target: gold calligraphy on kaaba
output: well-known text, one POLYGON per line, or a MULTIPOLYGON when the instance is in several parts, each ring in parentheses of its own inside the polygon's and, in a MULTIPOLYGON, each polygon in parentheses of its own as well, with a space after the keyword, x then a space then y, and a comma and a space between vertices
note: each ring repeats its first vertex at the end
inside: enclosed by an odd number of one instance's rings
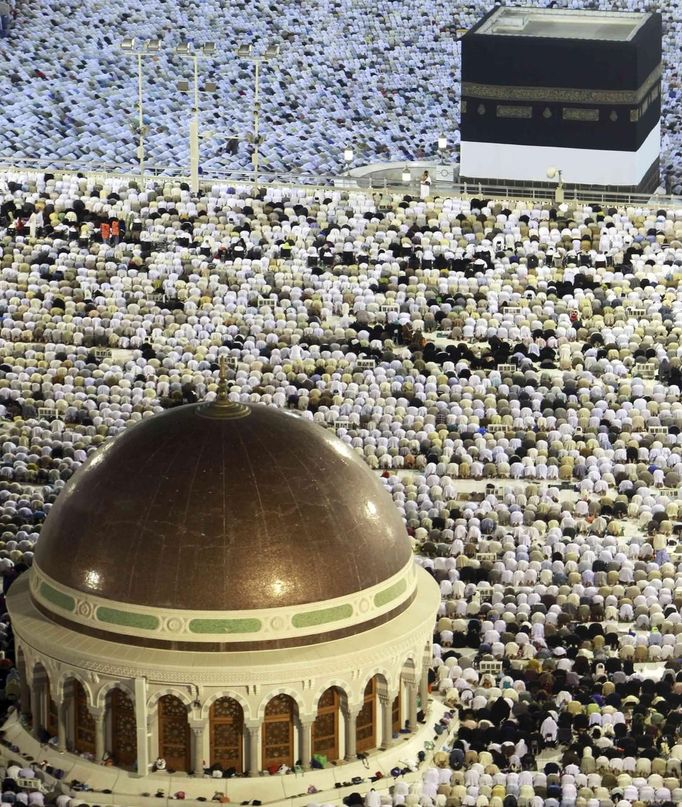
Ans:
POLYGON ((593 108, 586 108, 564 107, 562 110, 562 120, 575 121, 595 122, 599 121, 599 109, 593 108))
POLYGON ((578 104, 617 105, 639 105, 660 82, 663 66, 659 64, 639 87, 633 90, 607 90, 583 88, 572 88, 483 84, 471 82, 462 82, 462 97, 503 101, 515 101, 578 104))
POLYGON ((533 108, 530 106, 506 105, 497 105, 496 110, 496 116, 500 118, 524 119, 528 119, 532 118, 533 108))

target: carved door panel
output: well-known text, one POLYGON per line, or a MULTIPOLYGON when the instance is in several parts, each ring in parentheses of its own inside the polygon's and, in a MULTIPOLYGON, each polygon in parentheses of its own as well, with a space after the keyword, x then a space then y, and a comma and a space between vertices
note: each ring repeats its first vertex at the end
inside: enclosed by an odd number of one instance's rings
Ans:
POLYGON ((131 768, 135 765, 137 758, 137 743, 136 722, 134 704, 128 695, 116 687, 110 694, 111 702, 112 755, 117 766, 131 768))
POLYGON ((395 733, 399 732, 402 727, 401 714, 401 694, 400 693, 394 698, 392 706, 392 731, 395 733))
POLYGON ((210 711, 210 764, 221 764, 223 769, 235 768, 238 773, 243 771, 243 711, 241 705, 232 698, 225 697, 219 699, 212 704, 210 711))
POLYGON ((359 752, 366 752, 376 747, 375 731, 376 723, 376 704, 375 681, 373 677, 368 683, 365 690, 363 707, 358 714, 356 726, 356 750, 359 752))
POLYGON ((95 754, 95 722, 88 708, 86 694, 81 684, 77 681, 73 681, 74 721, 74 746, 77 752, 95 754))
POLYGON ((333 687, 326 690, 322 695, 318 703, 317 715, 312 730, 312 753, 325 755, 331 762, 337 760, 339 755, 339 745, 338 736, 340 699, 338 691, 333 687))
POLYGON ((190 731, 186 706, 178 698, 172 695, 164 695, 159 700, 158 708, 159 722, 159 756, 166 760, 167 769, 178 771, 189 771, 191 767, 190 762, 190 731))
POLYGON ((49 691, 46 696, 48 705, 46 725, 45 728, 51 737, 58 737, 58 715, 57 706, 50 696, 49 691))
POLYGON ((263 725, 263 768, 279 767, 284 764, 292 768, 294 761, 294 702, 288 695, 278 695, 271 700, 266 707, 263 725))

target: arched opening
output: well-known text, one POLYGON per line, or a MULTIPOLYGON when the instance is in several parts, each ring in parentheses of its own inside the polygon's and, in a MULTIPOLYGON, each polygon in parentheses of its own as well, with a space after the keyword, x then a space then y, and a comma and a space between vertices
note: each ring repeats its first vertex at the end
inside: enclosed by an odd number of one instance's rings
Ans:
POLYGON ((34 665, 30 698, 30 706, 32 718, 32 727, 37 730, 36 736, 43 741, 58 736, 57 709, 50 695, 50 685, 48 673, 43 665, 39 662, 34 665), (46 732, 49 736, 45 737, 46 732))
POLYGON ((376 748, 376 712, 377 686, 376 675, 368 681, 365 688, 363 701, 363 705, 357 717, 356 728, 356 748, 357 752, 365 752, 376 748))
POLYGON ((417 673, 415 662, 412 658, 407 658, 402 666, 400 678, 401 685, 400 690, 405 692, 405 700, 404 715, 402 721, 402 728, 409 728, 410 733, 417 730, 418 708, 418 685, 419 677, 417 673))
POLYGON ((16 659, 16 669, 8 674, 5 686, 5 694, 8 699, 13 699, 18 702, 20 714, 26 719, 31 727, 33 727, 33 719, 31 711, 30 693, 27 681, 27 675, 26 664, 24 654, 21 648, 17 646, 16 659))
POLYGON ((190 755, 190 729, 187 709, 184 703, 176 696, 167 694, 158 699, 158 753, 166 762, 167 769, 178 771, 187 771, 191 770, 190 755))
POLYGON ((109 720, 109 750, 113 761, 116 766, 123 768, 132 769, 137 763, 137 738, 135 709, 133 701, 127 693, 116 686, 107 695, 107 713, 109 720))
POLYGON ((235 699, 228 697, 223 697, 218 699, 211 705, 209 714, 210 738, 210 759, 211 765, 219 764, 224 771, 232 769, 239 774, 243 771, 243 753, 244 719, 242 706, 235 699))
POLYGON ((262 727, 263 769, 273 770, 285 765, 293 768, 294 760, 294 718, 297 710, 295 701, 289 696, 284 693, 271 698, 266 707, 262 727))
POLYGON ((339 717, 342 693, 337 687, 333 686, 323 692, 318 702, 317 713, 312 729, 312 755, 320 755, 331 761, 339 760, 339 717))
MULTIPOLYGON (((31 685, 31 726, 39 739, 45 742, 50 738, 44 735, 49 733, 48 725, 50 693, 50 679, 48 678, 47 671, 40 662, 34 664, 31 685)), ((50 734, 50 737, 56 737, 56 734, 50 734)))
POLYGON ((95 722, 90 712, 86 693, 80 681, 73 679, 65 686, 65 692, 70 688, 70 693, 73 747, 77 753, 95 755, 95 722))

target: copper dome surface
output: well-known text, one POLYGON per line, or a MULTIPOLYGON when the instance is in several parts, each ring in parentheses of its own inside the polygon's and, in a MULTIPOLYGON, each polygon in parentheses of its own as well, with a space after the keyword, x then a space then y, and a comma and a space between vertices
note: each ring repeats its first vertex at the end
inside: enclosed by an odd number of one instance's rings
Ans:
POLYGON ((332 599, 372 587, 398 573, 409 562, 411 547, 402 519, 380 481, 357 453, 331 432, 296 415, 264 406, 244 407, 236 418, 205 416, 207 405, 191 404, 148 418, 113 439, 92 456, 65 486, 47 518, 34 557, 41 571, 62 585, 114 601, 187 610, 233 610, 284 607, 332 599))

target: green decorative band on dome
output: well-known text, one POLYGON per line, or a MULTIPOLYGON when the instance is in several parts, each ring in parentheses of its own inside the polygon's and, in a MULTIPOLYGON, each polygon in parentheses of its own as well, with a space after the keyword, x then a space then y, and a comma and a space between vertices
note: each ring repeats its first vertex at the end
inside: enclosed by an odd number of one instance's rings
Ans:
POLYGON ((157 617, 153 615, 134 612, 127 612, 122 610, 105 607, 98 607, 96 612, 97 620, 112 624, 148 630, 156 630, 159 626, 159 621, 157 617))
POLYGON ((408 607, 416 590, 416 567, 412 557, 396 575, 372 586, 341 598, 298 604, 294 607, 251 610, 192 610, 152 607, 139 603, 103 598, 95 592, 85 592, 71 588, 48 576, 34 563, 29 573, 31 594, 36 606, 49 616, 71 620, 85 633, 101 634, 141 643, 172 644, 186 649, 194 645, 197 649, 242 646, 248 651, 258 643, 301 643, 306 638, 312 643, 320 636, 352 631, 358 633, 392 617, 398 607, 408 607))
POLYGON ((407 586, 406 580, 402 578, 386 589, 377 593, 374 597, 374 602, 376 607, 381 607, 392 601, 403 593, 407 586))
POLYGON ((206 634, 245 633, 251 633, 260 631, 262 627, 262 623, 260 619, 251 618, 237 619, 208 619, 192 619, 189 623, 189 629, 191 633, 206 634))
POLYGON ((349 603, 309 612, 300 613, 293 616, 292 621, 293 626, 297 628, 305 628, 319 625, 343 619, 347 619, 351 617, 353 613, 353 608, 349 603))
POLYGON ((60 608, 68 611, 73 612, 75 608, 75 599, 69 595, 59 591, 54 588, 44 581, 40 585, 40 593, 46 600, 60 608))

